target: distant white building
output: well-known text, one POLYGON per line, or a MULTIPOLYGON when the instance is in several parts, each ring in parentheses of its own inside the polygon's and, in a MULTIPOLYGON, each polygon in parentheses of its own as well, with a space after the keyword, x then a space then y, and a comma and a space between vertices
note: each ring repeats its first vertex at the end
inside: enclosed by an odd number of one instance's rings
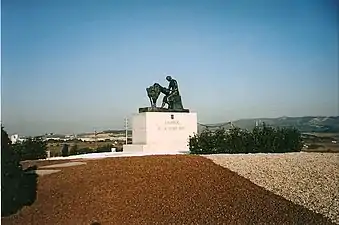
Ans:
POLYGON ((18 134, 14 134, 10 136, 10 139, 13 145, 14 144, 19 140, 19 135, 18 134))
POLYGON ((49 137, 44 139, 47 141, 52 140, 58 141, 63 140, 61 138, 57 137, 49 137))
POLYGON ((14 134, 10 136, 10 141, 11 139, 12 144, 14 144, 18 142, 22 142, 26 139, 24 138, 20 138, 18 134, 14 134))
POLYGON ((84 142, 92 142, 96 140, 93 138, 83 137, 81 138, 77 138, 80 140, 84 142))
POLYGON ((65 135, 65 139, 70 140, 76 139, 77 137, 77 135, 65 135))

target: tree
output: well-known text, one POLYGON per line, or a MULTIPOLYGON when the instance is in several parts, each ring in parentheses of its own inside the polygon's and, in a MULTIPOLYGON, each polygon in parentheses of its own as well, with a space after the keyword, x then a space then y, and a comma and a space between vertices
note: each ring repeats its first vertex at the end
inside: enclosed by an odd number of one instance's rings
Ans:
POLYGON ((233 153, 244 152, 244 145, 243 140, 242 133, 241 129, 237 127, 234 127, 230 129, 226 139, 228 148, 228 153, 233 153))
POLYGON ((69 155, 76 155, 78 152, 78 145, 76 144, 72 146, 70 150, 69 155))
POLYGON ((69 145, 68 144, 64 144, 62 148, 62 156, 64 157, 69 156, 69 145))
POLYGON ((11 144, 12 151, 14 151, 20 159, 20 161, 22 160, 23 148, 23 144, 19 142, 15 142, 17 143, 11 144))
POLYGON ((195 134, 189 138, 189 146, 191 153, 196 154, 213 154, 214 151, 215 153, 215 142, 213 142, 214 138, 213 137, 213 132, 211 132, 211 131, 207 129, 205 130, 199 134, 195 134))
POLYGON ((303 145, 303 141, 301 136, 301 132, 295 128, 289 128, 291 129, 286 129, 284 133, 286 135, 284 136, 285 142, 285 148, 289 151, 299 151, 302 149, 303 145))
POLYGON ((96 152, 100 153, 101 152, 111 152, 111 148, 113 147, 112 144, 108 144, 101 146, 96 149, 96 152))
POLYGON ((43 141, 41 137, 35 137, 33 138, 29 138, 21 143, 22 144, 17 144, 15 147, 15 151, 17 151, 20 156, 21 160, 28 160, 45 159, 47 156, 47 143, 44 141, 43 141))
POLYGON ((6 215, 12 213, 16 210, 10 206, 19 205, 19 196, 18 196, 20 185, 20 179, 23 173, 22 168, 20 164, 20 159, 16 152, 12 151, 11 142, 6 131, 1 126, 1 186, 1 204, 2 214, 6 215))
POLYGON ((29 205, 33 203, 36 197, 36 193, 37 175, 33 173, 34 174, 25 174, 25 172, 22 168, 20 164, 20 157, 17 152, 12 149, 11 142, 6 131, 1 126, 1 193, 1 212, 2 216, 7 216, 12 214, 19 210, 23 205, 29 205))

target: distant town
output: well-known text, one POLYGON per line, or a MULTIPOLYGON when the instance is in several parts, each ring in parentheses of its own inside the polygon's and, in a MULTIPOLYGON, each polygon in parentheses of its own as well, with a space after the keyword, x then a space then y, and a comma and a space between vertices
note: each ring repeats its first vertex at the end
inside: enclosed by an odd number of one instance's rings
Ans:
MULTIPOLYGON (((71 134, 65 135, 61 134, 47 133, 38 137, 40 137, 44 140, 54 142, 52 141, 59 142, 57 141, 64 142, 74 141, 91 142, 115 142, 125 141, 126 139, 126 131, 124 130, 110 130, 106 131, 96 132, 91 133, 71 134)), ((10 136, 10 139, 13 144, 19 142, 25 141, 25 140, 30 137, 22 136, 18 135, 20 134, 14 134, 10 136)), ((131 131, 127 131, 127 138, 130 139, 132 134, 131 131)))
MULTIPOLYGON (((321 116, 288 117, 284 116, 285 117, 273 118, 240 119, 235 121, 215 124, 210 124, 206 125, 198 123, 198 132, 208 129, 213 130, 219 128, 223 128, 227 130, 234 126, 244 129, 252 129, 263 122, 269 125, 281 127, 295 127, 303 133, 326 133, 339 134, 339 116, 333 116, 329 117, 321 116)), ((78 141, 87 142, 122 142, 126 140, 126 130, 107 130, 103 131, 98 131, 76 134, 63 134, 47 133, 40 136, 43 140, 49 141, 62 142, 78 141)), ((14 134, 10 136, 12 143, 20 142, 28 138, 19 134, 14 134)), ((132 135, 132 130, 127 130, 127 139, 131 141, 132 135)))

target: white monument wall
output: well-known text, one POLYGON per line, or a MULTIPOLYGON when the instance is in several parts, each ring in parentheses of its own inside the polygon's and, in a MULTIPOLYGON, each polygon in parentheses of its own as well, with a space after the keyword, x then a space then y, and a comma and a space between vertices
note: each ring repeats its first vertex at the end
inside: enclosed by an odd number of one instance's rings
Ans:
POLYGON ((189 150, 188 144, 189 136, 197 132, 197 113, 186 113, 164 112, 145 112, 134 115, 132 121, 132 145, 123 145, 124 152, 150 152, 185 151, 189 150))

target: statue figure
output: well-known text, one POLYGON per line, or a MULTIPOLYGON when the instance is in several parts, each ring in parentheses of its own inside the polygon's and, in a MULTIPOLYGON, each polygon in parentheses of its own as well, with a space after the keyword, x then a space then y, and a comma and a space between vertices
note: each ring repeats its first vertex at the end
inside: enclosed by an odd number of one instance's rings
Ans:
POLYGON ((189 111, 184 109, 182 104, 181 97, 179 92, 178 85, 177 81, 170 76, 167 76, 166 79, 169 83, 168 88, 164 87, 157 83, 155 83, 151 86, 147 88, 146 89, 148 98, 149 98, 151 104, 151 108, 153 109, 157 108, 156 105, 157 100, 159 97, 160 93, 164 94, 163 100, 160 109, 158 107, 158 110, 162 109, 170 111, 189 111), (166 103, 168 105, 167 110, 165 107, 166 103))
POLYGON ((156 83, 155 84, 147 88, 146 87, 147 94, 149 98, 151 105, 152 108, 155 108, 156 107, 156 103, 159 96, 161 92, 160 91, 160 85, 156 83))
POLYGON ((178 87, 177 81, 170 76, 167 76, 166 79, 169 83, 169 87, 161 92, 165 94, 163 100, 161 108, 164 108, 165 104, 168 104, 168 109, 180 110, 183 109, 181 98, 178 87))

